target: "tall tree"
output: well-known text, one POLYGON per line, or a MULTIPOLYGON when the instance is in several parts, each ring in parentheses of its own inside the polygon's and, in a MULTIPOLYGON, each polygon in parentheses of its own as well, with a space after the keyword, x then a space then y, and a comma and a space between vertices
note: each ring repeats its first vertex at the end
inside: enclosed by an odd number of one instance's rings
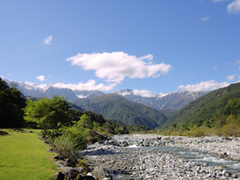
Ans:
POLYGON ((26 105, 26 101, 23 97, 21 92, 15 88, 10 88, 6 82, 0 78, 0 127, 3 128, 12 128, 23 127, 24 125, 24 117, 23 119, 24 113, 23 109, 26 105))
POLYGON ((27 105, 24 110, 26 115, 25 118, 28 121, 32 122, 36 122, 39 128, 42 128, 43 130, 44 135, 50 130, 57 132, 61 126, 71 123, 70 105, 69 104, 65 99, 63 95, 62 97, 57 96, 53 96, 51 100, 46 97, 35 101, 27 101, 27 105))

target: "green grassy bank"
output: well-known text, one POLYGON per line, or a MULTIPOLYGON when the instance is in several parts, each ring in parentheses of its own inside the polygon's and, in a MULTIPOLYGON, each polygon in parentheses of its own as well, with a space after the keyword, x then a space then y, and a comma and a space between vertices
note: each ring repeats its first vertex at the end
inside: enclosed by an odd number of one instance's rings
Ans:
POLYGON ((39 138, 36 132, 32 133, 23 133, 19 131, 15 131, 10 129, 0 129, 0 180, 13 180, 17 179, 32 180, 49 180, 53 178, 53 176, 57 171, 57 167, 54 163, 53 157, 54 155, 46 151, 49 149, 39 138))

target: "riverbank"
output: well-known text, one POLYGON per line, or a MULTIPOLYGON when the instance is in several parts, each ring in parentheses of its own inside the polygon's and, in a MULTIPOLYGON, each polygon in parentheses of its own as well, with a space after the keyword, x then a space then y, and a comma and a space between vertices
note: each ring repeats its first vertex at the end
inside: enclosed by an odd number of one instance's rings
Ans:
POLYGON ((116 140, 105 141, 104 143, 96 143, 87 147, 88 148, 80 153, 89 160, 93 174, 104 177, 106 180, 111 178, 116 179, 191 179, 239 179, 238 174, 230 172, 223 166, 210 166, 206 163, 202 162, 198 162, 191 159, 181 157, 175 154, 161 151, 155 148, 138 148, 120 147, 119 144, 123 145, 132 144, 137 144, 141 146, 149 147, 166 146, 186 148, 199 150, 203 149, 207 152, 212 151, 214 148, 216 153, 227 153, 224 155, 238 156, 238 149, 235 147, 240 143, 238 138, 228 139, 223 139, 219 137, 191 138, 185 137, 168 137, 156 135, 151 135, 122 135, 112 137, 116 140))

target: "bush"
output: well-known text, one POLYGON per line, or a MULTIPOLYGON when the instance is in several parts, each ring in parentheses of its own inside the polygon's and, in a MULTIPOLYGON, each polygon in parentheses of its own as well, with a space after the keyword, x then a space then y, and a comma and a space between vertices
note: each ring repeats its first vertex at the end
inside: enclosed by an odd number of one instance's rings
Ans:
POLYGON ((194 127, 190 130, 191 131, 187 133, 189 137, 190 136, 199 137, 204 136, 210 132, 210 128, 202 126, 198 127, 194 126, 196 127, 194 127))
POLYGON ((68 159, 69 159, 73 162, 77 162, 76 161, 78 157, 78 153, 76 147, 76 143, 74 141, 70 141, 68 137, 62 136, 57 137, 59 138, 54 139, 52 146, 53 144, 53 150, 60 154, 63 158, 68 159))

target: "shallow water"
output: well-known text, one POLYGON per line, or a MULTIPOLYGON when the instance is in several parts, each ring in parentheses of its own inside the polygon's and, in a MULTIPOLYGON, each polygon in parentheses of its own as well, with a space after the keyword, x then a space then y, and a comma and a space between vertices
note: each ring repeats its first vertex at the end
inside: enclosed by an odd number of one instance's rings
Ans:
POLYGON ((235 161, 228 159, 222 159, 217 156, 218 155, 212 154, 207 154, 202 152, 189 150, 187 149, 176 148, 164 146, 158 147, 142 147, 134 145, 132 145, 127 148, 135 148, 152 149, 156 149, 162 152, 171 153, 178 155, 183 158, 188 158, 194 160, 198 162, 203 162, 208 164, 211 166, 226 166, 226 169, 232 172, 236 173, 240 173, 240 163, 239 161, 235 161))

